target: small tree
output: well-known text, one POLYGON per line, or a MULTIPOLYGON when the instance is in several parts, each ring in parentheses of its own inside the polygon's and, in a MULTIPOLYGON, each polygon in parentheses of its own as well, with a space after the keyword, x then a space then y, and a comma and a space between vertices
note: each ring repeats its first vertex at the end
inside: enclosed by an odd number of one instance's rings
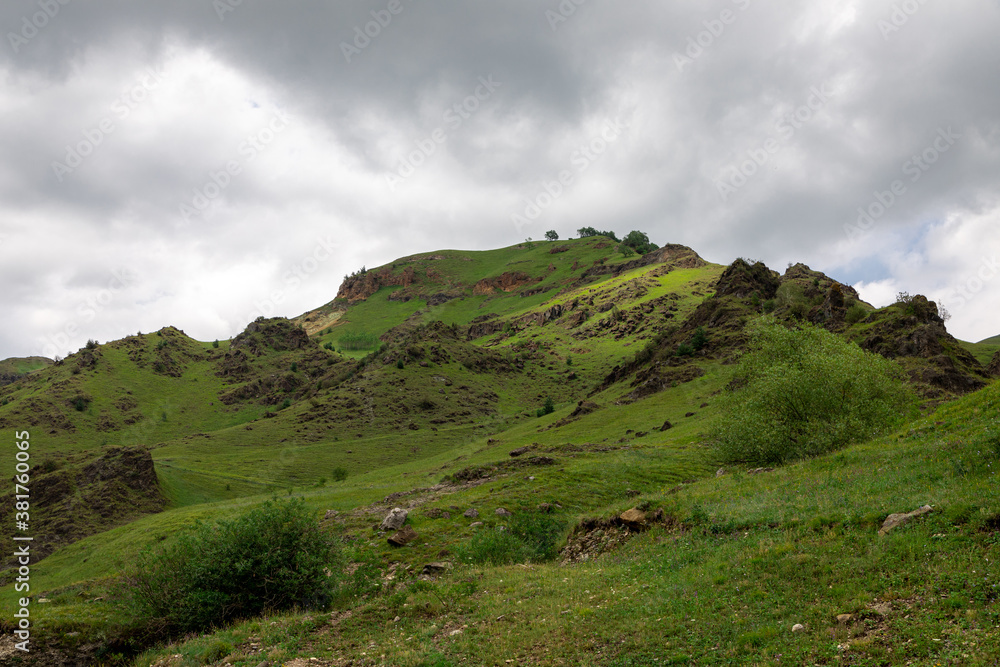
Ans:
POLYGON ((550 241, 555 241, 559 239, 558 233, 554 230, 550 230, 545 233, 545 238, 550 241))

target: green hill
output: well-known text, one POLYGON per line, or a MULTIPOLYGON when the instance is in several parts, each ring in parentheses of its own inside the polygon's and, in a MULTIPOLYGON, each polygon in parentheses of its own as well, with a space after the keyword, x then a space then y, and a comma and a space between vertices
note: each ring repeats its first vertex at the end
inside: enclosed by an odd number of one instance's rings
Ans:
MULTIPOLYGON (((759 262, 737 260, 727 267, 706 262, 688 247, 671 245, 628 258, 605 236, 565 241, 526 243, 497 250, 426 252, 347 276, 334 300, 293 320, 260 318, 231 341, 203 344, 172 328, 87 348, 0 389, 0 427, 31 432, 33 519, 42 561, 32 564, 33 636, 49 661, 127 663, 152 642, 117 605, 116 578, 142 547, 171 541, 184 526, 230 517, 271 497, 300 497, 342 542, 350 576, 330 615, 308 612, 252 621, 148 653, 135 664, 257 664, 317 657, 316 665, 365 658, 401 665, 500 664, 729 664, 749 651, 767 665, 781 658, 795 664, 925 664, 972 655, 965 664, 990 664, 997 656, 996 571, 996 389, 980 359, 947 332, 934 304, 919 295, 876 310, 850 288, 799 263, 780 275, 759 262), (818 325, 900 364, 923 399, 924 417, 886 438, 771 471, 720 466, 707 442, 753 321, 766 313, 785 323, 818 325), (513 535, 543 540, 553 560, 494 567, 477 560, 513 535), (402 549, 389 546, 377 525, 392 507, 405 507, 420 538, 402 549), (935 509, 929 519, 882 539, 874 534, 886 514, 927 504, 935 509), (619 517, 630 507, 646 513, 641 527, 619 517), (449 561, 446 573, 421 574, 426 563, 449 561), (973 561, 986 578, 970 576, 973 561)), ((14 618, 13 570, 0 573, 2 619, 14 618)), ((14 523, 4 519, 0 537, 10 540, 14 523)))
POLYGON ((0 387, 15 381, 28 374, 47 367, 54 362, 46 357, 28 357, 26 358, 10 358, 0 361, 0 387))

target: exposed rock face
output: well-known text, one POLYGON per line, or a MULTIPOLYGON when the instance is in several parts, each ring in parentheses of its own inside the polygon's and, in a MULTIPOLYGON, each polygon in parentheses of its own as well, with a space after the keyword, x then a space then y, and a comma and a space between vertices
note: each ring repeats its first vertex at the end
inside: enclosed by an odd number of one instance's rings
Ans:
POLYGON ((780 284, 779 276, 760 261, 750 266, 744 259, 736 259, 721 275, 716 285, 716 296, 721 297, 730 295, 743 299, 751 298, 756 292, 762 301, 774 297, 780 284))
POLYGON ((408 287, 416 281, 416 273, 412 266, 406 267, 400 274, 395 274, 389 265, 378 270, 366 271, 345 278, 338 291, 337 298, 352 304, 366 299, 376 293, 380 288, 390 286, 399 286, 408 287))
POLYGON ((899 316, 887 318, 871 327, 865 339, 858 342, 862 348, 882 355, 887 358, 912 357, 925 359, 930 363, 910 372, 914 381, 961 395, 985 387, 986 373, 977 360, 958 343, 946 330, 935 303, 927 300, 922 294, 910 298, 907 304, 898 304, 899 316))
POLYGON ((686 246, 678 244, 667 244, 632 261, 609 266, 599 263, 583 272, 581 276, 582 281, 590 280, 597 276, 609 274, 618 275, 645 266, 656 264, 664 264, 664 271, 676 268, 697 268, 707 264, 695 251, 686 246))
POLYGON ((990 363, 987 368, 987 372, 990 376, 995 377, 1000 377, 1000 349, 994 355, 990 363))
POLYGON ((516 271, 512 272, 505 272, 498 276, 490 278, 486 278, 479 281, 473 286, 473 295, 486 295, 495 293, 498 290, 506 292, 511 292, 525 285, 536 282, 540 279, 534 279, 526 273, 521 271, 516 271))
MULTIPOLYGON (((31 526, 34 539, 32 546, 33 559, 41 560, 55 550, 83 538, 136 519, 143 515, 162 511, 166 503, 159 486, 150 451, 141 447, 110 447, 97 458, 79 467, 56 463, 35 466, 32 470, 31 494, 32 498, 31 526)), ((5 526, 13 526, 13 503, 0 506, 0 518, 5 526)))
POLYGON ((298 350, 314 345, 305 330, 284 318, 273 318, 269 319, 259 318, 247 326, 245 330, 234 338, 230 347, 230 351, 240 351, 257 356, 264 354, 267 348, 276 351, 298 350))

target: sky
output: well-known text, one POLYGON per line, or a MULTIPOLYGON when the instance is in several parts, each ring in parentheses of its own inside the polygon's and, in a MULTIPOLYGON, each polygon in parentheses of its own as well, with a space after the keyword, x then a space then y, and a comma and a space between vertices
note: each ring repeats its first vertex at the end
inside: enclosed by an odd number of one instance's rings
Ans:
POLYGON ((548 0, 385 0, 264 2, 260 0, 5 0, 0 6, 0 356, 64 356, 93 339, 103 342, 173 324, 198 340, 227 339, 260 315, 293 317, 332 300, 345 274, 421 251, 502 248, 555 230, 565 239, 582 227, 646 232, 653 242, 687 244, 709 261, 727 264, 738 257, 757 259, 780 271, 799 261, 853 286, 873 305, 889 304, 901 290, 939 300, 950 313, 949 331, 972 342, 1000 333, 1000 6, 996 0, 850 0, 780 3, 755 0, 674 1, 548 0))

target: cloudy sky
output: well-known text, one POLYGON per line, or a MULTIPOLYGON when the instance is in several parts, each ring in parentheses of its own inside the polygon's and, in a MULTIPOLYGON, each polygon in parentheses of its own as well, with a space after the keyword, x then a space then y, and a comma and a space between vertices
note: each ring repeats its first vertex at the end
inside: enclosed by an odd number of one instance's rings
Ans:
POLYGON ((172 324, 201 340, 230 338, 259 314, 293 316, 331 300, 345 274, 416 252, 445 248, 484 249, 509 245, 554 229, 566 238, 582 226, 647 232, 654 242, 688 244, 712 262, 755 257, 780 270, 799 260, 859 288, 866 300, 882 306, 901 289, 943 301, 953 316, 948 326, 958 337, 974 341, 1000 332, 1000 3, 993 0, 846 0, 799 3, 732 0, 658 2, 594 0, 360 0, 349 2, 5 0, 0 7, 0 143, 0 356, 63 355, 93 338, 103 341, 172 324))

